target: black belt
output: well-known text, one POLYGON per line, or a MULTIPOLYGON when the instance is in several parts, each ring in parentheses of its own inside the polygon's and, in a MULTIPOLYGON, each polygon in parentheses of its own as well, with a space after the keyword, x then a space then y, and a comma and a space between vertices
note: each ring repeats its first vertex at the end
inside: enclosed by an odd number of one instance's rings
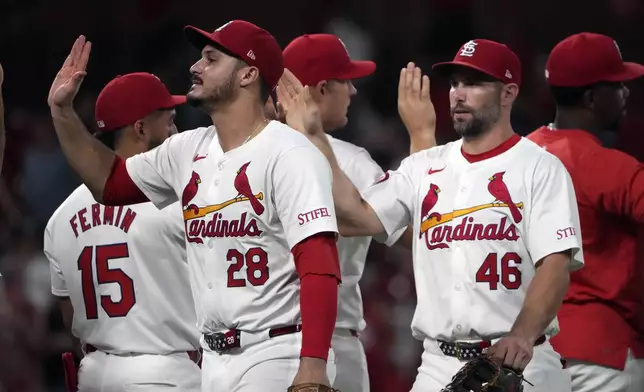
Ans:
MULTIPOLYGON (((224 353, 232 349, 241 347, 241 331, 236 329, 232 329, 222 333, 208 334, 204 334, 204 341, 210 349, 220 354, 224 353)), ((301 324, 293 325, 283 327, 273 328, 269 330, 268 335, 269 338, 300 332, 302 328, 301 324)))
MULTIPOLYGON (((439 340, 437 340, 439 347, 444 355, 454 357, 462 361, 466 361, 475 358, 484 354, 487 348, 488 348, 492 345, 491 341, 487 340, 475 342, 450 342, 439 340)), ((537 346, 542 344, 547 340, 544 334, 536 340, 534 345, 537 346)))

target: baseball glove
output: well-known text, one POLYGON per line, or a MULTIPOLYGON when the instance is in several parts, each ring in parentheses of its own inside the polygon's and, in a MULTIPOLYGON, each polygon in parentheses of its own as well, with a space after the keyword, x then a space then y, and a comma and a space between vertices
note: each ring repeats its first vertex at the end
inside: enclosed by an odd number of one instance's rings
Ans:
POLYGON ((341 392, 337 390, 325 385, 316 383, 303 383, 288 387, 287 392, 341 392))
POLYGON ((489 357, 485 356, 481 356, 467 362, 453 377, 451 381, 441 392, 522 392, 523 388, 522 382, 524 381, 523 376, 518 372, 512 369, 501 366, 489 357))

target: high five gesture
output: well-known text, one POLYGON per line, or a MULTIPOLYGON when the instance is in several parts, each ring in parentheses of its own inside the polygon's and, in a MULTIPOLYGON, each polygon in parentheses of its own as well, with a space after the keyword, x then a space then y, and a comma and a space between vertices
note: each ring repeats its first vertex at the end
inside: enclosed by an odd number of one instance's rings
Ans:
POLYGON ((71 51, 57 75, 51 87, 48 98, 48 103, 50 107, 59 106, 57 107, 71 106, 76 95, 86 74, 86 69, 91 50, 91 42, 87 41, 85 37, 82 35, 76 39, 71 51))

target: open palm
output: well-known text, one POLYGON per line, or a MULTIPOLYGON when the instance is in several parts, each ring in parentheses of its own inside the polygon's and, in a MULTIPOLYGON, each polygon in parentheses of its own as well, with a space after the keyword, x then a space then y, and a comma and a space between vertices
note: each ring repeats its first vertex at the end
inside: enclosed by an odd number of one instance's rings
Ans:
POLYGON ((91 42, 87 41, 85 37, 81 35, 75 42, 68 56, 52 84, 48 98, 48 103, 50 107, 72 106, 71 105, 79 89, 83 79, 86 74, 86 69, 91 50, 91 42))
POLYGON ((314 134, 321 130, 321 122, 319 108, 310 93, 309 86, 304 86, 290 70, 285 69, 282 77, 279 82, 277 92, 279 108, 283 111, 288 125, 297 130, 305 134, 314 134))

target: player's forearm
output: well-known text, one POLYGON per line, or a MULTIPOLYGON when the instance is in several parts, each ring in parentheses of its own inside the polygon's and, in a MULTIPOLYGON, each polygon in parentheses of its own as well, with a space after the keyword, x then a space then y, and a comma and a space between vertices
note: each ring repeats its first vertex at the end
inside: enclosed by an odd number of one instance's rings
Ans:
POLYGON ((345 237, 368 236, 373 236, 381 234, 384 230, 380 221, 367 202, 363 200, 360 193, 352 182, 340 168, 326 135, 322 134, 311 137, 312 141, 325 156, 329 162, 332 170, 333 180, 333 195, 340 234, 345 237))
POLYGON ((102 201, 104 187, 113 167, 116 156, 114 152, 105 146, 90 134, 73 108, 51 107, 51 113, 53 122, 62 150, 71 166, 76 172, 98 201, 102 201))
POLYGON ((552 254, 544 258, 542 264, 537 270, 535 276, 529 286, 523 306, 513 326, 510 335, 519 336, 535 341, 544 333, 547 327, 555 317, 562 303, 570 281, 569 269, 570 263, 570 252, 552 254))

